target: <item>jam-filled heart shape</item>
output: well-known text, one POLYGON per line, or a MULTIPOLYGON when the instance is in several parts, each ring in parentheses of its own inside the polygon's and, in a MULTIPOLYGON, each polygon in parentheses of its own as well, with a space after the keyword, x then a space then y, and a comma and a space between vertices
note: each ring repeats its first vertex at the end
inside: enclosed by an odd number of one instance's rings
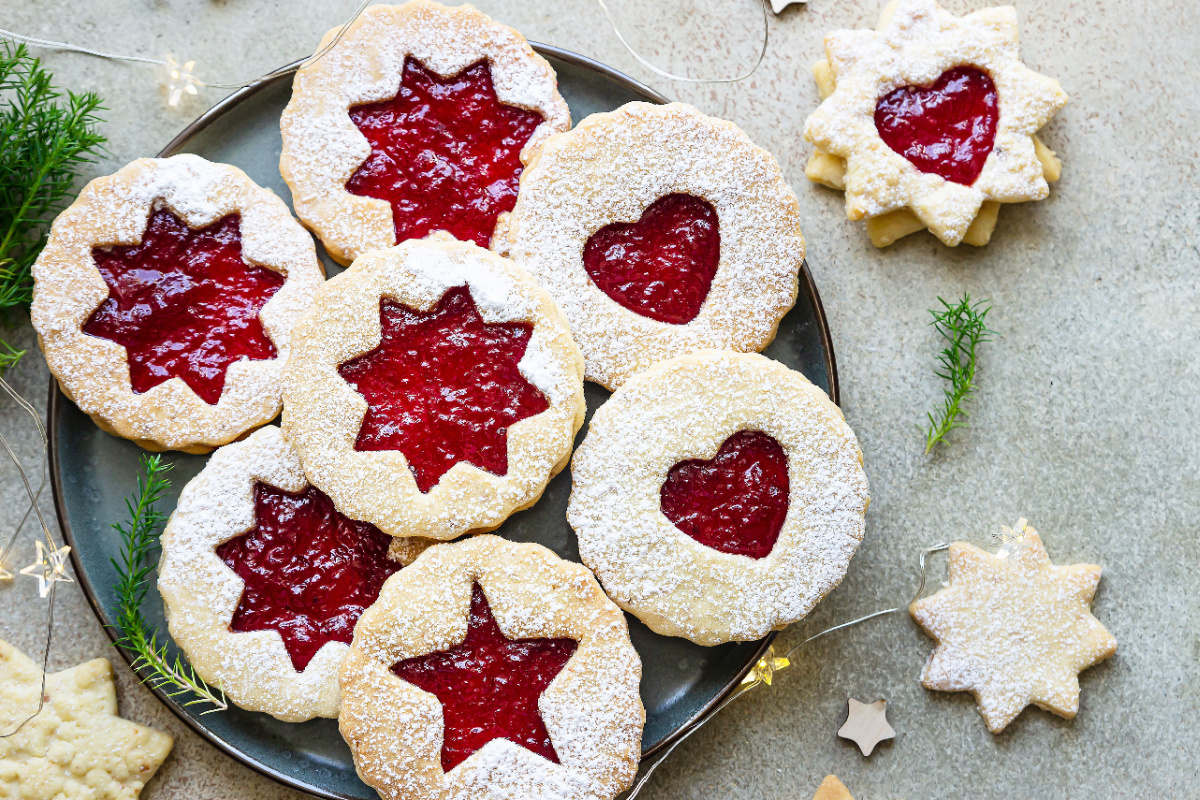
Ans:
POLYGON ((877 130, 883 141, 893 150, 903 156, 921 172, 938 175, 948 181, 969 186, 978 178, 994 145, 999 115, 999 100, 995 85, 988 74, 976 67, 964 66, 945 71, 930 87, 904 86, 896 89, 878 100, 874 117, 877 130))
POLYGON ((625 308, 663 323, 686 324, 697 316, 708 294, 719 264, 720 236, 716 210, 708 201, 691 195, 675 193, 660 198, 646 208, 638 222, 609 224, 590 237, 583 250, 583 264, 587 273, 602 291, 625 308))
POLYGON ((771 552, 783 526, 789 503, 789 482, 786 453, 776 439, 763 432, 742 430, 727 438, 712 460, 693 459, 680 462, 672 467, 660 490, 661 506, 664 515, 683 532, 700 543, 721 552, 761 559, 771 552))

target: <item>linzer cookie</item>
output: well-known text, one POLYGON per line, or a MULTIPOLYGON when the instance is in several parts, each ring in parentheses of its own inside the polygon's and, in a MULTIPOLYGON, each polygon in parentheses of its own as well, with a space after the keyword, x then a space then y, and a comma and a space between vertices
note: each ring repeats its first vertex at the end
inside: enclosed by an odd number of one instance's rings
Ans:
POLYGON ((449 7, 425 0, 413 0, 400 6, 369 5, 333 45, 340 28, 327 33, 317 51, 332 48, 296 73, 292 97, 281 119, 283 142, 280 169, 291 190, 297 215, 318 235, 332 257, 346 265, 363 253, 441 230, 486 248, 514 205, 523 165, 549 134, 570 128, 570 116, 551 67, 515 30, 493 21, 469 5, 449 7))
POLYGON ((624 384, 593 416, 586 439, 574 455, 568 520, 577 534, 581 559, 593 570, 615 602, 660 634, 685 637, 703 645, 757 639, 805 616, 840 581, 863 535, 868 494, 858 442, 836 406, 802 375, 760 355, 705 351, 658 363, 624 384))
POLYGON ((634 102, 610 113, 591 115, 572 131, 549 138, 521 178, 521 192, 509 226, 507 253, 541 282, 563 307, 585 358, 586 378, 613 390, 639 371, 660 360, 706 348, 758 352, 772 340, 780 320, 796 301, 798 272, 805 254, 797 201, 773 156, 755 145, 735 124, 706 116, 687 104, 674 103, 663 106, 634 102))
POLYGON ((884 9, 877 30, 838 30, 825 37, 826 57, 813 68, 823 102, 806 122, 804 137, 816 147, 806 170, 809 179, 845 192, 847 217, 852 220, 865 219, 872 242, 881 247, 926 227, 946 245, 986 244, 992 235, 1000 204, 1044 199, 1062 170, 1060 161, 1035 134, 1068 100, 1057 81, 1031 71, 1019 60, 1017 11, 1009 6, 985 9, 959 19, 939 7, 935 0, 894 0, 884 9))
POLYGON ((230 700, 248 710, 266 712, 286 722, 337 716, 339 692, 336 675, 362 611, 374 603, 385 580, 413 558, 430 540, 410 541, 402 558, 391 538, 371 525, 345 518, 326 495, 306 481, 298 456, 276 426, 266 426, 242 441, 218 449, 198 476, 186 485, 164 532, 158 586, 165 602, 171 635, 203 680, 222 689, 230 700))
POLYGON ((541 545, 511 543, 490 534, 434 546, 387 583, 377 603, 362 616, 340 675, 343 697, 339 726, 352 751, 358 774, 387 800, 474 800, 483 796, 608 800, 631 784, 639 764, 644 710, 638 694, 642 665, 631 643, 625 618, 582 565, 563 561, 541 545))
POLYGON ((168 159, 139 159, 112 175, 89 182, 74 203, 56 219, 33 271, 35 284, 31 318, 48 365, 64 392, 103 429, 153 450, 173 449, 202 454, 273 419, 281 409, 281 373, 289 354, 292 327, 311 302, 324 276, 311 239, 277 196, 253 183, 240 169, 181 154, 168 159))
POLYGON ((309 481, 330 496, 342 514, 373 524, 392 536, 451 539, 465 532, 495 529, 513 512, 535 503, 550 478, 566 466, 584 412, 582 360, 559 306, 532 278, 510 261, 482 248, 439 234, 365 255, 322 287, 311 313, 299 324, 285 385, 284 432, 298 451, 309 481))

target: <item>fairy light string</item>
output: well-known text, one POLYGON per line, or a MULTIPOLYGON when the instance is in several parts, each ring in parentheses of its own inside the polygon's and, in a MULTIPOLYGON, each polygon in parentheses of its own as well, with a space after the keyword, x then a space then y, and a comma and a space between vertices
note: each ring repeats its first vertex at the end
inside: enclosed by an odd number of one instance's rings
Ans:
MULTIPOLYGON (((907 611, 910 605, 925 596, 929 573, 929 555, 949 550, 952 544, 945 542, 923 549, 919 555, 919 581, 916 591, 908 604, 880 610, 824 629, 804 639, 781 656, 776 655, 774 646, 768 647, 767 651, 749 671, 739 686, 644 768, 633 787, 620 800, 635 800, 655 771, 678 746, 733 702, 761 685, 773 686, 774 674, 789 667, 795 654, 810 643, 832 633, 854 627, 874 619, 907 611)), ((1022 517, 1014 528, 1002 526, 999 532, 982 541, 977 537, 968 537, 955 541, 988 546, 1000 545, 996 555, 1003 558, 1016 552, 1026 546, 1026 520, 1022 517)))
MULTIPOLYGON (((312 64, 329 52, 340 42, 348 30, 373 0, 362 0, 352 15, 338 30, 332 40, 297 66, 284 66, 246 80, 236 81, 206 81, 196 74, 196 61, 178 59, 172 54, 159 58, 114 53, 76 44, 31 36, 0 28, 0 36, 31 46, 76 53, 112 61, 148 64, 164 68, 168 107, 178 108, 186 98, 199 96, 199 88, 236 90, 268 80, 312 64)), ((770 0, 759 0, 762 22, 761 42, 756 58, 748 70, 732 77, 701 78, 679 75, 659 67, 646 58, 626 39, 606 0, 594 0, 602 11, 606 21, 620 43, 638 63, 658 76, 677 82, 701 84, 727 84, 740 82, 752 76, 758 69, 765 57, 770 42, 770 0)))

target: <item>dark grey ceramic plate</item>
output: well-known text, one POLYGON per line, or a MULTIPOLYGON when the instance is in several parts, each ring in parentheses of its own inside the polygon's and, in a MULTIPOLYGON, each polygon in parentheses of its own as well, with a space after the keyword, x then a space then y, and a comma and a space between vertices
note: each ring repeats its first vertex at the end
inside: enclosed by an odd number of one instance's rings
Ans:
MULTIPOLYGON (((56 508, 78 578, 98 617, 107 627, 115 617, 114 572, 110 562, 119 544, 109 525, 124 517, 123 499, 136 487, 140 447, 102 432, 53 386, 50 395, 51 467, 56 508)), ((202 716, 156 690, 160 699, 196 732, 239 761, 287 785, 325 798, 374 798, 376 794, 356 777, 349 750, 331 719, 297 724, 280 722, 267 715, 236 709, 202 716)), ((643 738, 644 757, 657 752, 693 726, 739 683, 770 640, 702 648, 683 639, 658 636, 629 616, 631 636, 644 664, 641 692, 647 715, 643 738)), ((242 168, 251 178, 290 202, 290 194, 277 169, 281 145, 278 120, 290 94, 290 74, 239 91, 202 116, 164 149, 161 156, 187 151, 242 168)), ((806 266, 801 275, 797 304, 781 323, 778 336, 765 354, 800 371, 838 400, 836 370, 829 334, 817 292, 806 266)), ((534 45, 553 65, 574 120, 636 100, 666 102, 665 98, 636 81, 594 61, 557 48, 534 45)), ((496 532, 512 540, 540 542, 566 559, 578 560, 575 537, 564 517, 571 485, 569 469, 553 480, 536 507, 516 515, 496 532)), ((182 487, 205 466, 206 457, 173 453, 173 491, 162 509, 170 512, 182 487)), ((144 610, 150 620, 166 633, 161 598, 152 586, 144 610)), ((607 398, 607 391, 588 383, 586 394, 589 414, 607 398)), ((341 269, 318 248, 330 276, 341 269)))

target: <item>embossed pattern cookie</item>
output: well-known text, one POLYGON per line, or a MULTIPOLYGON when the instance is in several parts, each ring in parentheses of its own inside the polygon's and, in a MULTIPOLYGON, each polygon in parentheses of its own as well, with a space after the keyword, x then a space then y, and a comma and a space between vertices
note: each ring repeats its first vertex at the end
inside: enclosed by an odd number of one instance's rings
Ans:
MULTIPOLYGON (((136 800, 170 752, 174 742, 169 734, 119 718, 111 664, 101 657, 46 676, 43 709, 13 734, 0 739, 0 797, 27 800, 60 800, 64 798, 105 798, 136 800)), ((36 709, 43 679, 40 667, 8 643, 0 640, 0 732, 12 733, 16 724, 36 709)))
POLYGON ((559 306, 528 274, 497 254, 441 234, 368 254, 323 286, 312 312, 298 325, 295 351, 287 371, 283 430, 297 449, 309 480, 332 498, 338 509, 353 519, 369 522, 391 535, 451 539, 463 533, 496 528, 514 511, 534 504, 550 478, 565 467, 584 414, 582 360, 559 306))
MULTIPOLYGON (((284 140, 279 169, 291 189, 297 215, 319 236, 331 256, 345 265, 364 253, 441 230, 486 248, 512 210, 524 164, 548 135, 570 128, 570 114, 558 91, 554 72, 517 31, 493 21, 469 5, 448 7, 426 0, 414 0, 399 6, 369 5, 328 53, 297 72, 292 97, 280 121, 284 140)), ((318 51, 332 43, 337 28, 325 36, 318 51)))
POLYGON ((1017 11, 1009 6, 986 9, 958 19, 932 0, 894 0, 883 11, 877 30, 837 30, 825 38, 826 58, 813 66, 822 103, 806 122, 804 137, 816 147, 805 172, 811 180, 846 192, 846 213, 850 220, 865 219, 872 242, 881 247, 926 227, 945 244, 987 244, 993 232, 1000 204, 1044 199, 1062 170, 1060 161, 1035 134, 1068 100, 1058 83, 1027 68, 1019 59, 1017 11))
POLYGON ((359 615, 375 601, 385 580, 407 561, 391 550, 392 539, 370 524, 352 521, 336 510, 329 498, 306 481, 298 456, 276 426, 266 426, 243 441, 218 449, 198 476, 187 484, 164 532, 158 586, 165 602, 171 635, 205 682, 220 686, 231 701, 248 710, 265 712, 289 722, 338 715, 337 671, 349 645, 359 615))
POLYGON ((386 584, 378 602, 363 615, 341 673, 343 697, 339 728, 351 748, 359 775, 385 798, 472 800, 482 797, 532 797, 571 800, 607 800, 629 786, 638 768, 645 715, 639 695, 641 662, 630 641, 625 618, 583 566, 562 560, 540 545, 511 543, 490 534, 433 547, 386 584))
POLYGON ((752 640, 804 617, 840 581, 863 535, 868 486, 857 440, 835 405, 803 376, 761 355, 705 351, 658 363, 626 383, 592 416, 587 437, 575 455, 568 518, 577 535, 581 559, 593 569, 613 600, 660 634, 684 637, 703 645, 752 640))
POLYGON ((64 393, 105 430, 153 450, 174 449, 203 454, 273 419, 281 409, 281 373, 290 351, 292 326, 312 301, 324 276, 311 238, 291 216, 285 204, 270 191, 257 186, 240 170, 188 154, 165 159, 139 159, 111 176, 92 181, 54 222, 49 239, 34 268, 35 289, 31 317, 49 366, 64 393))
POLYGON ((735 124, 710 117, 685 104, 654 105, 635 101, 609 113, 591 115, 570 132, 550 137, 521 177, 521 190, 509 227, 507 253, 541 282, 563 307, 585 357, 586 378, 613 390, 639 371, 660 360, 706 348, 757 352, 771 342, 780 320, 796 301, 797 276, 806 252, 798 221, 798 203, 773 156, 753 144, 735 124))

